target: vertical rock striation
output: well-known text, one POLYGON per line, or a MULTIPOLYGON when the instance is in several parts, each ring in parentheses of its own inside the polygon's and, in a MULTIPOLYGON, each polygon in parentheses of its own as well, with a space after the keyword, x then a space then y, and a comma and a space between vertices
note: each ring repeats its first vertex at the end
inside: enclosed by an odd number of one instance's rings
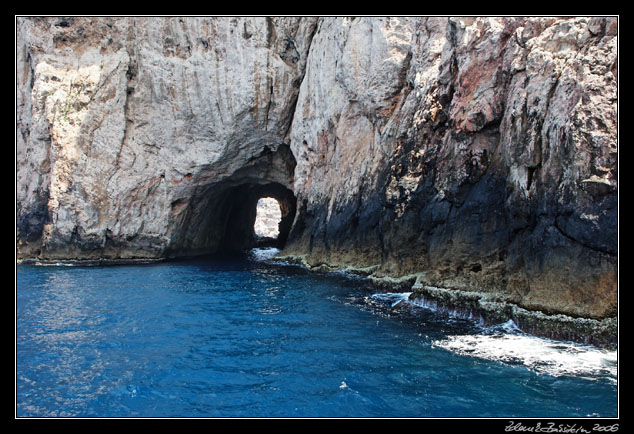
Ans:
MULTIPOLYGON (((16 19, 17 60, 17 232, 18 256, 46 259, 137 258, 210 252, 220 248, 233 207, 251 199, 251 192, 270 184, 275 191, 291 189, 295 162, 288 148, 287 138, 316 18, 195 18, 153 17, 125 18, 52 17, 16 19)), ((294 212, 294 202, 285 208, 294 212)))
POLYGON ((487 18, 323 18, 314 37, 291 131, 291 147, 297 158, 294 187, 299 211, 287 251, 314 265, 374 267, 376 276, 416 276, 419 284, 486 293, 528 309, 594 318, 614 317, 617 306, 617 23, 615 18, 487 18))
POLYGON ((461 293, 485 294, 528 310, 598 319, 615 317, 617 308, 618 185, 617 142, 617 19, 612 17, 393 17, 93 18, 17 18, 16 23, 17 88, 16 205, 18 258, 57 259, 167 257, 251 246, 254 240, 243 229, 252 230, 257 199, 271 195, 280 201, 283 216, 281 240, 286 255, 300 257, 308 264, 372 269, 375 277, 415 278, 419 287, 442 287, 461 293))

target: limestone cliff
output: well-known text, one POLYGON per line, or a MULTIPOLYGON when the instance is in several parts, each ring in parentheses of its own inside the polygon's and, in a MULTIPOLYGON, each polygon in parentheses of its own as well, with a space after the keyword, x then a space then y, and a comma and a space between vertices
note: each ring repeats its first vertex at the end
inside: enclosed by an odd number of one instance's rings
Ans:
POLYGON ((317 20, 312 18, 51 18, 17 18, 17 215, 19 255, 47 258, 132 258, 201 253, 229 246, 243 247, 250 236, 226 228, 255 217, 255 204, 263 190, 287 203, 283 208, 289 228, 294 216, 294 200, 290 202, 294 163, 286 140, 305 67, 310 40, 317 20))
POLYGON ((17 90, 16 207, 18 257, 48 259, 116 258, 162 258, 253 246, 254 205, 260 197, 274 196, 281 204, 280 245, 286 242, 284 253, 314 266, 367 268, 377 277, 415 277, 418 285, 494 295, 499 300, 531 310, 596 319, 615 317, 617 306, 617 217, 618 209, 617 114, 617 18, 441 17, 293 17, 25 18, 16 19, 17 90))
POLYGON ((323 19, 313 41, 291 131, 291 147, 297 159, 294 188, 300 213, 287 252, 306 256, 306 262, 376 267, 375 275, 401 276, 416 273, 420 284, 483 292, 495 292, 506 300, 531 309, 598 318, 615 315, 617 294, 617 111, 617 20, 610 18, 432 18, 323 19))

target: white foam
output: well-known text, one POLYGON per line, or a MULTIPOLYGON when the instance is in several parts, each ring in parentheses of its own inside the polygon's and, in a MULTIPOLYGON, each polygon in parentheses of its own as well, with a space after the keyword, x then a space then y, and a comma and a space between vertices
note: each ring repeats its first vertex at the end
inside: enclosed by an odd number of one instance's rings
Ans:
POLYGON ((517 333, 521 333, 521 331, 514 321, 510 319, 506 322, 498 325, 497 327, 501 329, 503 332, 516 334, 517 333))
POLYGON ((472 313, 457 312, 439 305, 434 301, 419 297, 409 300, 410 292, 404 293, 378 293, 370 296, 374 300, 390 303, 392 307, 404 302, 413 306, 459 318, 472 320, 475 325, 480 324, 480 333, 476 334, 449 336, 441 340, 434 341, 431 345, 465 356, 469 356, 516 365, 523 365, 540 373, 555 376, 576 376, 593 379, 603 378, 616 383, 617 376, 617 351, 612 351, 592 346, 552 340, 529 335, 521 331, 513 320, 485 328, 481 318, 476 318, 472 313))
POLYGON ((404 292, 402 293, 377 293, 370 296, 373 299, 381 301, 390 303, 392 308, 402 302, 408 302, 411 292, 404 292))
POLYGON ((503 332, 492 334, 449 336, 445 339, 433 342, 434 346, 448 350, 457 354, 512 364, 521 364, 540 373, 556 376, 578 376, 592 379, 605 378, 615 382, 617 377, 617 352, 568 342, 559 342, 517 333, 515 324, 511 321, 497 327, 503 332))
POLYGON ((266 261, 272 258, 282 250, 272 247, 267 248, 255 248, 250 251, 251 255, 252 255, 254 260, 259 261, 266 261))
POLYGON ((472 310, 460 311, 442 305, 436 302, 435 300, 424 297, 417 297, 407 301, 408 304, 437 313, 445 315, 451 318, 463 319, 472 321, 475 324, 483 324, 484 322, 481 316, 476 314, 472 310))
MULTIPOLYGON (((612 351, 592 346, 552 340, 529 335, 521 331, 512 319, 494 326, 481 327, 482 334, 449 336, 445 339, 433 342, 434 346, 446 349, 457 354, 512 364, 521 364, 540 373, 556 376, 577 376, 594 379, 605 378, 616 383, 617 375, 617 351, 612 351)), ((439 305, 433 300, 428 300, 422 296, 412 300, 406 299, 407 303, 415 306, 454 317, 471 320, 476 324, 484 325, 482 318, 477 318, 471 313, 457 312, 439 305)))
POLYGON ((49 263, 35 262, 35 265, 47 267, 72 267, 77 265, 78 264, 61 262, 49 263))

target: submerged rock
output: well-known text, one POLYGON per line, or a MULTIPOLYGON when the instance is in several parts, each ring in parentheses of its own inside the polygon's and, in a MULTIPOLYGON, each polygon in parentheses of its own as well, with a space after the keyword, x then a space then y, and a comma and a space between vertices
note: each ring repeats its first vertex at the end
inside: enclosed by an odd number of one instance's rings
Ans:
POLYGON ((257 199, 271 195, 280 202, 282 216, 278 246, 312 267, 367 269, 377 278, 417 275, 422 285, 496 295, 522 309, 598 320, 617 316, 618 200, 617 99, 617 19, 613 17, 410 17, 219 17, 73 17, 17 17, 16 24, 17 134, 16 153, 16 207, 18 259, 161 258, 257 246, 253 231, 257 199))

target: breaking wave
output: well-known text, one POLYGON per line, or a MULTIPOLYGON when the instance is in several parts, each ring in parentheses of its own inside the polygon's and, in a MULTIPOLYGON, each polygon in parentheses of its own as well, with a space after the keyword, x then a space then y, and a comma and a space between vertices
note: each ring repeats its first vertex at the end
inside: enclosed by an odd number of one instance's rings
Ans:
POLYGON ((455 354, 500 362, 511 365, 522 365, 538 373, 554 376, 574 376, 593 380, 606 379, 616 384, 618 372, 618 352, 593 346, 538 337, 525 333, 511 320, 504 323, 485 327, 477 317, 466 318, 461 314, 449 312, 445 309, 437 309, 434 303, 424 303, 419 300, 409 300, 410 292, 402 293, 378 293, 371 296, 373 300, 389 303, 392 308, 404 303, 409 306, 472 320, 478 332, 456 335, 449 335, 433 341, 431 346, 453 352, 455 354))
POLYGON ((591 379, 606 378, 615 383, 618 375, 617 351, 607 350, 591 346, 552 340, 528 335, 520 331, 511 319, 506 323, 492 327, 484 328, 482 334, 448 336, 444 339, 434 341, 431 345, 448 350, 460 355, 469 356, 516 365, 523 365, 540 373, 555 376, 573 376, 591 379))
POLYGON ((252 260, 259 261, 269 261, 277 254, 281 252, 281 250, 277 248, 273 247, 266 248, 254 248, 249 251, 249 255, 252 260))

